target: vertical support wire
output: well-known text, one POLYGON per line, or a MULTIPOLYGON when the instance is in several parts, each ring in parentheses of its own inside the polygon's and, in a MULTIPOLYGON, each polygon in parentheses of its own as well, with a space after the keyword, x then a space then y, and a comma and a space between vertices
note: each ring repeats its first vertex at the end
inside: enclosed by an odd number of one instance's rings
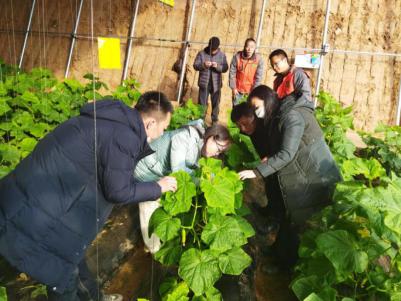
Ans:
POLYGON ((399 86, 398 101, 396 115, 396 124, 397 126, 401 126, 401 73, 400 75, 399 86))
POLYGON ((186 69, 186 65, 188 54, 189 47, 189 43, 191 36, 192 29, 195 12, 196 2, 196 0, 192 0, 191 16, 190 17, 188 29, 186 35, 184 50, 184 55, 181 68, 179 83, 179 86, 177 100, 178 104, 180 104, 182 93, 184 81, 184 77, 186 69))
POLYGON ((66 69, 64 77, 67 78, 68 76, 72 58, 74 48, 76 40, 76 35, 80 19, 82 8, 84 0, 81 0, 80 3, 78 10, 77 18, 75 22, 73 31, 72 35, 72 39, 70 49, 66 67, 66 69))
POLYGON ((267 0, 263 0, 262 5, 261 11, 260 12, 260 16, 258 29, 256 41, 256 48, 258 48, 259 47, 262 33, 264 19, 265 9, 268 1, 267 0))
POLYGON ((323 34, 322 45, 320 59, 320 63, 318 71, 316 86, 315 95, 314 105, 316 108, 317 102, 317 100, 320 88, 320 84, 323 72, 324 62, 324 57, 328 52, 327 36, 330 12, 331 0, 327 0, 326 5, 326 10, 324 27, 323 34))
POLYGON ((36 0, 32 0, 32 5, 30 13, 27 27, 24 39, 23 45, 21 51, 18 67, 21 69, 25 52, 28 39, 30 31, 31 31, 32 21, 34 11, 36 3, 36 0))
POLYGON ((130 30, 127 47, 126 49, 126 53, 122 78, 121 82, 123 82, 127 77, 128 68, 130 60, 132 44, 135 32, 135 31, 137 16, 139 8, 139 4, 140 0, 136 0, 136 4, 133 13, 132 21, 131 23, 130 30))

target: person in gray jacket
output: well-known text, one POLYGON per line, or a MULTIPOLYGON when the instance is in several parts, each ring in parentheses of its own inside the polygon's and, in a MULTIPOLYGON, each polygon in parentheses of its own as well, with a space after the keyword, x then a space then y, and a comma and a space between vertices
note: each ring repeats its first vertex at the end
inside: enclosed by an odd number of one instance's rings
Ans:
MULTIPOLYGON (((212 126, 205 130, 203 120, 198 120, 176 130, 167 132, 161 137, 150 144, 151 147, 155 152, 139 161, 134 172, 134 178, 142 182, 155 181, 175 171, 183 170, 191 174, 197 167, 197 163, 200 157, 216 157, 220 155, 228 149, 231 143, 230 135, 226 127, 218 124, 212 126)), ((160 245, 160 240, 154 233, 149 239, 148 230, 149 220, 152 214, 159 206, 159 201, 147 201, 139 204, 141 231, 146 248, 152 253, 158 252, 160 245)))
POLYGON ((218 122, 219 106, 221 96, 222 78, 222 74, 228 71, 228 64, 226 59, 226 55, 219 49, 220 41, 218 37, 212 37, 209 41, 208 46, 198 53, 195 59, 193 66, 195 70, 199 71, 199 77, 198 82, 199 90, 198 103, 206 107, 207 107, 209 93, 211 95, 212 111, 211 117, 213 124, 218 122))
POLYGON ((273 84, 273 88, 278 95, 279 99, 283 99, 287 96, 294 93, 297 97, 304 96, 308 100, 312 102, 310 81, 309 77, 302 68, 299 68, 294 65, 290 65, 287 53, 281 49, 275 49, 269 56, 269 60, 272 67, 275 72, 276 77, 273 84))
POLYGON ((253 90, 248 97, 248 102, 254 109, 255 115, 265 122, 259 126, 266 127, 266 145, 276 145, 277 147, 272 154, 254 170, 244 170, 239 173, 241 179, 247 179, 259 176, 266 178, 275 175, 277 181, 276 188, 278 192, 273 200, 268 200, 278 208, 282 207, 284 212, 275 212, 273 217, 278 218, 279 230, 275 245, 278 249, 277 255, 284 257, 282 262, 291 266, 296 263, 299 240, 297 235, 305 225, 306 220, 331 202, 336 183, 342 180, 340 172, 326 143, 321 129, 313 113, 314 111, 313 104, 303 95, 297 98, 294 93, 279 101, 277 94, 269 87, 262 85, 253 90), (283 206, 276 203, 280 202, 283 206))

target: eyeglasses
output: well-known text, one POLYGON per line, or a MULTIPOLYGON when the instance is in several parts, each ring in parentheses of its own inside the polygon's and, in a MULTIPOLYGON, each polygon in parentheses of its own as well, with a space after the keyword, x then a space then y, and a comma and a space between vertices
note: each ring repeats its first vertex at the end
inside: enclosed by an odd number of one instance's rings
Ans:
POLYGON ((218 151, 218 154, 220 154, 224 152, 227 148, 228 144, 223 145, 218 143, 218 142, 214 136, 213 138, 215 143, 218 151))
POLYGON ((270 64, 274 67, 278 67, 285 58, 281 58, 281 59, 274 63, 272 63, 270 64))

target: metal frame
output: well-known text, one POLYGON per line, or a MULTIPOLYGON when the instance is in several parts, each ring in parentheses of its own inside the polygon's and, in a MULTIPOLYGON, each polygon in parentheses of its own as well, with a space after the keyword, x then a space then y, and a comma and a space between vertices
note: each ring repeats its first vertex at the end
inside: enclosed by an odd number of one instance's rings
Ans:
POLYGON ((132 44, 133 40, 135 31, 137 16, 139 8, 139 4, 140 0, 136 0, 136 4, 134 9, 133 16, 130 29, 130 33, 128 38, 128 42, 126 50, 126 54, 125 59, 122 80, 123 81, 127 78, 127 74, 131 53, 132 44))
POLYGON ((191 14, 189 22, 189 26, 186 35, 184 53, 180 75, 178 92, 177 99, 179 105, 182 94, 184 78, 185 73, 186 69, 186 63, 188 55, 188 51, 190 43, 189 44, 191 34, 194 16, 195 12, 196 0, 192 0, 191 14))
POLYGON ((67 78, 68 76, 72 58, 74 48, 77 36, 77 31, 80 19, 82 8, 84 0, 81 0, 80 3, 79 7, 76 21, 74 25, 73 33, 71 34, 72 38, 69 54, 67 62, 66 69, 64 77, 67 78))
POLYGON ((320 82, 323 74, 324 60, 324 56, 328 53, 329 45, 328 43, 327 45, 327 37, 329 20, 330 12, 331 0, 327 0, 326 7, 326 11, 324 27, 323 34, 322 44, 322 48, 320 54, 320 63, 318 71, 316 86, 314 104, 315 108, 317 104, 317 98, 319 93, 320 87, 320 82))
POLYGON ((260 44, 260 42, 263 26, 264 16, 265 12, 265 8, 267 4, 268 1, 267 0, 263 0, 262 7, 260 12, 260 16, 258 29, 256 41, 256 47, 258 48, 260 44))
POLYGON ((396 124, 397 126, 401 126, 401 77, 400 75, 399 91, 398 96, 398 100, 396 114, 396 124))
POLYGON ((20 58, 18 66, 20 69, 22 66, 22 64, 25 52, 28 39, 32 24, 32 20, 35 7, 36 3, 36 0, 32 0, 32 5, 29 17, 29 19, 25 35, 23 45, 21 51, 20 58))

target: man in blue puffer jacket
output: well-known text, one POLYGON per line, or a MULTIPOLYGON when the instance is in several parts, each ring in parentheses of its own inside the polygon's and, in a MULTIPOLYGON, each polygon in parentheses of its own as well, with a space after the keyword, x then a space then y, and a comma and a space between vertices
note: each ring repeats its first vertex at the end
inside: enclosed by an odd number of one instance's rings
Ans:
POLYGON ((14 267, 48 286, 49 300, 91 300, 108 300, 102 296, 96 296, 97 289, 81 287, 80 266, 86 266, 84 259, 85 251, 101 229, 115 204, 126 204, 158 199, 163 192, 176 190, 176 182, 174 178, 166 177, 156 182, 139 182, 134 179, 133 172, 138 161, 152 151, 147 143, 160 136, 169 124, 173 108, 167 98, 161 92, 148 92, 142 95, 134 109, 114 100, 104 100, 88 104, 82 108, 79 116, 72 118, 59 126, 40 141, 31 154, 19 163, 15 170, 0 181, 0 253, 14 267), (82 296, 82 290, 92 290, 91 296, 82 296))

